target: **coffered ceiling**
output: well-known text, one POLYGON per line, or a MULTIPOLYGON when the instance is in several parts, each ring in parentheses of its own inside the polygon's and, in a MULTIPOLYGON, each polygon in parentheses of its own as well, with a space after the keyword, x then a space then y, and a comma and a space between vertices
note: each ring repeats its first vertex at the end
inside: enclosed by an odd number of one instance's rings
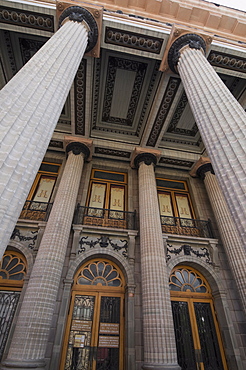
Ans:
MULTIPOLYGON (((140 22, 131 21, 118 23, 112 18, 106 16, 103 25, 100 58, 96 59, 85 56, 80 65, 69 96, 62 112, 50 146, 51 150, 63 150, 62 139, 64 134, 74 134, 92 138, 94 142, 94 155, 97 156, 129 160, 133 148, 137 145, 160 149, 162 153, 160 164, 171 167, 189 169, 205 150, 204 146, 180 79, 178 75, 160 72, 159 68, 172 25, 167 23, 161 27, 147 27, 140 22)), ((2 86, 17 72, 48 39, 53 34, 55 10, 48 14, 23 10, 0 7, 0 17, 1 70, 0 77, 2 86), (13 21, 13 11, 16 15, 13 21)), ((207 59, 216 70, 227 87, 246 109, 246 50, 239 46, 231 48, 213 42, 207 59)))

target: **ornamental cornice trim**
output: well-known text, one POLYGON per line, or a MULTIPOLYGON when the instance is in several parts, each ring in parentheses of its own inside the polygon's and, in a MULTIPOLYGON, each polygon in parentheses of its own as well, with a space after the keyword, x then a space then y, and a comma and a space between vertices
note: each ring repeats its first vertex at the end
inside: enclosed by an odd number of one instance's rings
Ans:
POLYGON ((110 27, 106 27, 105 34, 105 43, 134 49, 156 54, 160 54, 161 49, 163 44, 163 39, 155 37, 142 34, 114 28, 110 27))
POLYGON ((23 9, 19 9, 0 6, 0 23, 5 23, 15 25, 22 27, 26 27, 36 29, 47 31, 54 32, 54 17, 51 15, 45 14, 29 11, 23 9))

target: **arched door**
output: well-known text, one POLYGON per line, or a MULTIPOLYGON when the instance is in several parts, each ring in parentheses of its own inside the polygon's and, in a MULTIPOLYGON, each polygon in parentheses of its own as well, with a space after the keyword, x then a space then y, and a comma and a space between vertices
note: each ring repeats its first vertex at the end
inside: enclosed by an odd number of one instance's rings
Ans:
POLYGON ((123 313, 124 287, 125 285, 123 275, 116 265, 106 259, 94 259, 84 264, 75 276, 70 307, 67 324, 60 370, 123 370, 123 313))
POLYGON ((182 370, 227 370, 227 367, 224 353, 218 324, 215 313, 213 303, 211 292, 209 285, 203 276, 197 271, 189 267, 183 266, 178 266, 172 272, 169 283, 171 295, 172 311, 173 315, 178 358, 178 362, 182 370))
POLYGON ((0 263, 0 361, 1 361, 4 351, 15 312, 18 302, 20 294, 23 284, 23 280, 26 274, 27 267, 25 257, 19 253, 15 251, 6 251, 0 263))

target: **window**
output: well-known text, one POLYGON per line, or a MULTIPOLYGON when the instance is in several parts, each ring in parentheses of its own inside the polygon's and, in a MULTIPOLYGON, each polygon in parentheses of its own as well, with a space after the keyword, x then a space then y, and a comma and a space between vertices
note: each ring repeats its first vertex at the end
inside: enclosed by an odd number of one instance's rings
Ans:
POLYGON ((43 162, 40 167, 28 196, 27 200, 21 213, 20 218, 42 221, 46 220, 49 209, 50 202, 54 189, 58 174, 59 173, 60 165, 46 162, 43 162))
POLYGON ((127 174, 123 173, 113 172, 94 169, 92 172, 87 202, 86 216, 83 223, 101 226, 119 227, 126 228, 126 206, 127 178, 127 174))
MULTIPOLYGON (((166 220, 170 222, 174 222, 173 218, 178 217, 184 219, 194 219, 194 211, 193 211, 188 191, 187 184, 185 181, 178 181, 162 179, 157 179, 157 184, 159 203, 160 209, 160 213, 166 220)), ((183 220, 184 225, 187 224, 187 221, 183 220)))

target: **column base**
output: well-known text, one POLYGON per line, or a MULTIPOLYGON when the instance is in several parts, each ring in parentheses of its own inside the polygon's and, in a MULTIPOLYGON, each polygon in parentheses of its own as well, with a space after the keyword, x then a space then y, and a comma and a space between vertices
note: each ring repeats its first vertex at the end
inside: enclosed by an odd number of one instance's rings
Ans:
POLYGON ((18 369, 27 370, 33 369, 38 370, 44 370, 46 366, 44 359, 28 360, 16 360, 6 359, 1 365, 0 369, 3 370, 14 370, 18 369))
POLYGON ((142 369, 145 370, 181 370, 181 367, 177 364, 155 364, 147 363, 142 366, 142 369))

